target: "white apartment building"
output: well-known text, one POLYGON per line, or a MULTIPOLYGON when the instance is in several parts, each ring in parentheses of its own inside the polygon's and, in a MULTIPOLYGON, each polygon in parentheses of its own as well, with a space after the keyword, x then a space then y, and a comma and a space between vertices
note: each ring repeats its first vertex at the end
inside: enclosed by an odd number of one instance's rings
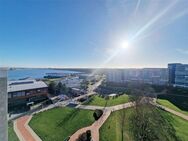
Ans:
POLYGON ((61 83, 66 85, 66 87, 75 88, 79 88, 81 84, 81 82, 84 80, 80 79, 78 78, 80 77, 68 77, 66 78, 62 80, 61 79, 61 83))
POLYGON ((111 69, 106 72, 106 78, 107 82, 124 83, 128 82, 129 81, 134 81, 146 83, 152 84, 163 85, 167 84, 168 80, 168 73, 167 69, 159 68, 147 68, 145 69, 111 69))

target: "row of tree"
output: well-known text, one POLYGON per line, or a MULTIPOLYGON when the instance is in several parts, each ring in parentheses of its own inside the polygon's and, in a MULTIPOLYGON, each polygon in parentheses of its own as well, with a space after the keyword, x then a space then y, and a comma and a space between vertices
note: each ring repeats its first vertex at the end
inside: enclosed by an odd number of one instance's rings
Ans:
POLYGON ((65 86, 67 85, 60 83, 62 82, 56 83, 52 81, 52 83, 51 81, 48 87, 48 90, 50 94, 56 96, 54 95, 65 94, 70 94, 68 93, 72 90, 69 88, 65 86))

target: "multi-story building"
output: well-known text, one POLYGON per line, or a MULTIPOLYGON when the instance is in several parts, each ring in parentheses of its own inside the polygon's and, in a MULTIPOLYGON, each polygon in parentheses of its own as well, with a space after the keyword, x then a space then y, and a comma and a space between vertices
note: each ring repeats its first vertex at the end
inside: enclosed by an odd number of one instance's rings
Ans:
POLYGON ((185 64, 175 63, 173 64, 168 64, 169 81, 170 86, 171 85, 183 87, 188 87, 188 64, 185 64))
POLYGON ((107 71, 106 75, 108 76, 106 77, 108 82, 115 82, 119 83, 124 82, 124 72, 121 70, 111 69, 113 70, 107 71))
POLYGON ((159 85, 163 85, 167 84, 168 80, 168 73, 167 69, 163 68, 147 68, 143 69, 114 69, 108 70, 106 74, 107 82, 124 83, 131 81, 140 82, 146 83, 159 85))
POLYGON ((48 91, 48 86, 42 81, 37 81, 33 79, 28 79, 26 80, 9 81, 8 84, 8 104, 9 108, 11 108, 15 106, 22 105, 27 105, 27 104, 36 102, 41 101, 45 99, 47 99, 48 91))
POLYGON ((78 77, 68 77, 66 78, 62 80, 61 79, 61 83, 66 85, 66 87, 75 88, 79 88, 81 84, 81 83, 83 80, 78 77))

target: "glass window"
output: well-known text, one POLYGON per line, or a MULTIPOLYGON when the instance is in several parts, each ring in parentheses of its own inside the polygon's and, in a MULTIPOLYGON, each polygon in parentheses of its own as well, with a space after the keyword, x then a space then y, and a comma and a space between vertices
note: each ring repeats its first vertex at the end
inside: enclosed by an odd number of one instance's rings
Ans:
POLYGON ((17 93, 15 93, 17 92, 13 93, 13 97, 17 97, 17 93))
POLYGON ((8 94, 8 98, 11 98, 12 97, 10 93, 8 94))

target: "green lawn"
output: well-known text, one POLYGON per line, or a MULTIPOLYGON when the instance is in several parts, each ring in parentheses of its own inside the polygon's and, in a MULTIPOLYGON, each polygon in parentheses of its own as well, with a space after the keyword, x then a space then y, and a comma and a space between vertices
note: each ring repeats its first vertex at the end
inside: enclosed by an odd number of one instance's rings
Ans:
POLYGON ((70 108, 64 107, 66 108, 57 108, 46 111, 38 114, 33 117, 29 124, 34 131, 40 136, 43 141, 62 141, 69 136, 70 136, 79 129, 90 125, 94 122, 93 113, 93 111, 86 110, 82 110, 70 108))
POLYGON ((123 135, 124 141, 133 141, 132 137, 130 136, 129 129, 129 122, 127 122, 130 114, 131 113, 131 109, 127 109, 125 110, 120 110, 112 113, 105 123, 104 124, 100 129, 100 141, 122 141, 122 136, 121 131, 122 127, 121 120, 122 118, 121 117, 123 112, 126 112, 125 117, 125 126, 123 126, 124 132, 123 132, 124 134, 123 135))
POLYGON ((175 105, 167 100, 159 99, 157 99, 157 103, 171 109, 184 114, 188 115, 188 111, 184 111, 175 106, 175 105))
MULTIPOLYGON (((132 112, 132 109, 130 108, 128 109, 117 111, 111 114, 110 116, 101 128, 100 131, 100 141, 129 141, 133 141, 133 138, 131 132, 129 128, 130 126, 130 122, 129 118, 132 112), (123 127, 123 134, 122 136, 121 128, 122 126, 121 121, 122 113, 125 112, 125 124, 123 127), (123 136, 123 140, 122 139, 123 136)), ((169 120, 173 127, 174 127, 176 136, 182 141, 187 141, 188 139, 188 121, 186 121, 179 117, 173 115, 167 112, 160 110, 159 110, 164 117, 169 120)), ((162 134, 166 132, 161 130, 162 134)), ((168 135, 169 134, 165 135, 168 136, 168 135)))
POLYGON ((104 99, 106 98, 99 97, 98 95, 96 96, 91 97, 91 100, 88 102, 84 104, 89 105, 104 106, 112 106, 120 104, 126 103, 130 100, 129 99, 128 95, 122 95, 117 97, 111 98, 110 98, 107 100, 104 99))
POLYGON ((19 141, 18 137, 17 136, 14 131, 13 127, 13 123, 11 121, 8 125, 8 141, 19 141))
POLYGON ((170 115, 172 117, 171 122, 176 131, 176 135, 182 140, 180 141, 188 141, 188 121, 185 120, 179 117, 169 113, 165 112, 164 114, 167 114, 169 118, 170 115))

